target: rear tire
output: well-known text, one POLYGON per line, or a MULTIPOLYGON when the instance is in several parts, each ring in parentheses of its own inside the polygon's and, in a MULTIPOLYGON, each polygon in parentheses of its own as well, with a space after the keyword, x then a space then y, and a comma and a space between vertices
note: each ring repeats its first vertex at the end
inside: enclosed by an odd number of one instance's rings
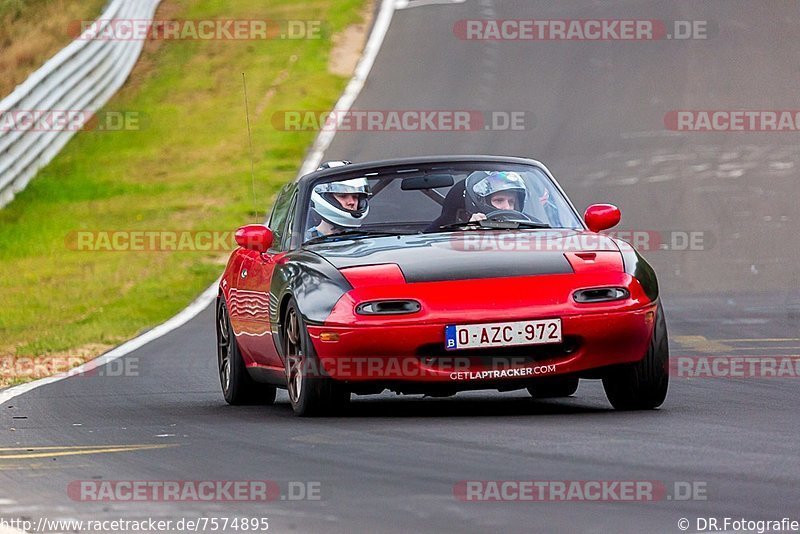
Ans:
POLYGON ((269 385, 256 383, 249 375, 243 361, 233 330, 226 305, 224 299, 220 298, 217 306, 216 323, 218 354, 218 370, 224 398, 229 405, 253 405, 258 404, 269 405, 274 403, 276 396, 276 387, 269 385))
POLYGON ((579 384, 579 379, 576 377, 568 377, 566 378, 555 378, 545 379, 527 388, 531 396, 538 399, 569 397, 575 393, 579 384))
POLYGON ((654 331, 646 355, 640 362, 616 368, 603 378, 603 385, 608 399, 614 408, 618 410, 647 410, 656 408, 663 404, 667 394, 669 378, 668 368, 669 362, 669 353, 666 322, 662 306, 659 302, 656 313, 654 331))
POLYGON ((287 391, 294 413, 298 416, 308 417, 326 415, 334 415, 342 411, 350 401, 350 392, 339 383, 326 375, 320 364, 308 331, 294 299, 291 299, 284 316, 282 341, 287 380, 287 391))

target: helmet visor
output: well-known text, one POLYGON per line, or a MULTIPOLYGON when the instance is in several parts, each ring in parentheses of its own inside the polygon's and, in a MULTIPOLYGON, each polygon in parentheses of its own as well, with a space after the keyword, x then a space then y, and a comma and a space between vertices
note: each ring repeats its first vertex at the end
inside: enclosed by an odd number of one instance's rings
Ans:
POLYGON ((518 173, 514 172, 490 172, 487 176, 476 183, 473 187, 473 191, 477 196, 485 198, 495 193, 502 191, 517 191, 526 192, 526 187, 524 181, 518 173))
POLYGON ((369 184, 366 178, 358 178, 350 180, 320 184, 314 187, 314 191, 319 194, 329 193, 340 194, 361 194, 369 196, 371 193, 369 184))

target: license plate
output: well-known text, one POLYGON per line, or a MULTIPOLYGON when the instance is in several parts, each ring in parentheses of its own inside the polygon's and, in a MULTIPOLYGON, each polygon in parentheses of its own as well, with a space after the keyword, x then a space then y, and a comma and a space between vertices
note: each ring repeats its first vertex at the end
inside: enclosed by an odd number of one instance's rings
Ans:
POLYGON ((446 326, 445 336, 446 340, 445 346, 447 350, 478 348, 505 347, 511 346, 558 343, 562 342, 561 319, 556 319, 466 325, 450 325, 446 326))

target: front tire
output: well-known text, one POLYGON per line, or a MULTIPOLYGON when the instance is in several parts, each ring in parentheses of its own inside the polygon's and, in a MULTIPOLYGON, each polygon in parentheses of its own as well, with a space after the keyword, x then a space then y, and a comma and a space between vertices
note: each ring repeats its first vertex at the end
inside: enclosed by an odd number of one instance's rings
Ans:
POLYGON ((231 405, 248 405, 261 404, 266 405, 273 404, 276 397, 276 387, 269 385, 256 383, 249 375, 244 364, 233 330, 227 308, 224 299, 218 299, 216 328, 217 334, 218 356, 218 369, 223 395, 227 403, 231 405))
POLYGON ((350 392, 325 374, 320 364, 308 331, 294 299, 289 302, 284 318, 283 345, 287 382, 287 391, 294 413, 299 416, 333 415, 342 410, 350 401, 350 392))
POLYGON ((666 321, 662 306, 659 302, 657 309, 653 334, 645 357, 638 363, 618 367, 603 378, 603 385, 608 399, 614 408, 618 410, 645 410, 654 409, 663 404, 667 394, 669 378, 668 370, 669 356, 666 321))

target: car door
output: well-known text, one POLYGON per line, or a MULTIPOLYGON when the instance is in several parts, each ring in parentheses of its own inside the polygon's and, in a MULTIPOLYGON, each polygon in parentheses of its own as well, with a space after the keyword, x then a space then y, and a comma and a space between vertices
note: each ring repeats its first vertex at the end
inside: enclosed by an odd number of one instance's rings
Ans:
POLYGON ((270 321, 270 308, 275 298, 270 295, 271 280, 276 264, 287 252, 290 232, 289 227, 293 219, 291 215, 296 205, 296 188, 290 184, 278 195, 268 224, 274 235, 273 244, 269 251, 264 253, 248 250, 243 259, 239 275, 239 289, 238 294, 240 314, 239 321, 241 330, 240 345, 246 364, 277 368, 283 368, 273 338, 270 321))

